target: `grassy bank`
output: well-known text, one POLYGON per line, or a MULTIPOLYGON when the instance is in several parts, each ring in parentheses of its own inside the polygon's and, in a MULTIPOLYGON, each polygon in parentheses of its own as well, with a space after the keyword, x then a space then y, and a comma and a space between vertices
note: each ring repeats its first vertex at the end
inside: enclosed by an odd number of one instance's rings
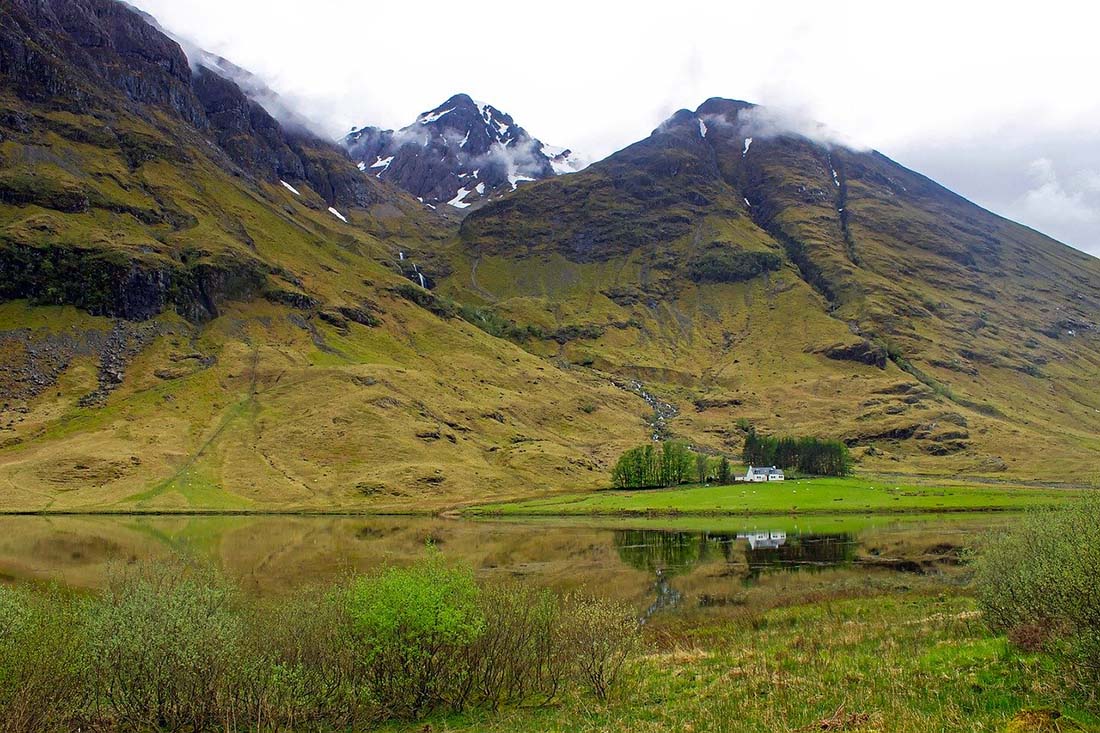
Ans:
POLYGON ((473 514, 526 515, 604 515, 662 513, 705 514, 810 514, 922 512, 1009 511, 1062 504, 1079 494, 1077 490, 964 484, 945 486, 921 485, 888 478, 843 477, 790 480, 780 483, 740 483, 724 486, 698 486, 635 491, 607 490, 593 493, 557 495, 545 498, 485 505, 467 511, 473 514))
POLYGON ((761 615, 739 614, 734 609, 709 619, 684 619, 649 628, 647 634, 653 646, 632 665, 627 679, 608 703, 596 705, 579 697, 566 697, 560 706, 461 716, 432 721, 432 730, 509 732, 562 731, 599 733, 614 731, 800 731, 819 730, 920 732, 965 731, 1100 730, 1100 720, 1086 712, 1064 687, 1050 660, 1042 655, 1021 653, 984 629, 972 599, 962 595, 908 592, 903 594, 838 601, 826 601, 775 609, 761 615), (1029 711, 1058 711, 1060 727, 1016 726, 1049 718, 1049 714, 1029 711))

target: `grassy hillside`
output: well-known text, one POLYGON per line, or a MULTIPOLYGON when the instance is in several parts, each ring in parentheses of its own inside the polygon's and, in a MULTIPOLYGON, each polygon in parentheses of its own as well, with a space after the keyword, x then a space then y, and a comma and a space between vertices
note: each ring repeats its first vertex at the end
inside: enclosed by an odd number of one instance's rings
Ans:
POLYGON ((62 91, 52 95, 13 59, 0 89, 0 350, 4 399, 0 411, 0 509, 232 510, 281 508, 428 509, 514 492, 516 486, 597 486, 617 451, 645 436, 643 400, 598 378, 540 359, 461 320, 455 307, 411 283, 413 263, 435 274, 433 251, 451 226, 413 199, 362 174, 336 147, 301 132, 288 132, 230 83, 203 69, 193 75, 178 47, 119 4, 106 0, 78 5, 57 0, 36 20, 21 2, 3 9, 5 42, 42 54, 62 91), (89 36, 76 36, 53 13, 83 14, 89 36))
POLYGON ((712 450, 738 451, 745 423, 773 433, 830 435, 851 444, 862 466, 871 470, 1014 476, 1052 480, 1051 465, 1077 480, 1095 482, 1100 418, 1096 375, 1100 351, 1100 261, 999 218, 880 155, 816 143, 805 138, 759 131, 745 103, 711 99, 695 113, 681 111, 646 139, 574 176, 533 184, 468 216, 451 250, 452 272, 442 287, 457 298, 476 300, 519 323, 535 324, 543 337, 524 344, 535 353, 552 354, 622 379, 636 379, 680 413, 668 423, 671 432, 712 450))

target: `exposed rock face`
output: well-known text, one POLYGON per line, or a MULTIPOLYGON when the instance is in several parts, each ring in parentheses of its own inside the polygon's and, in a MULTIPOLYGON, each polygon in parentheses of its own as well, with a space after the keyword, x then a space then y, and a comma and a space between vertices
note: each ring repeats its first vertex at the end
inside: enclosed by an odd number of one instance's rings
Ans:
POLYGON ((447 203, 459 210, 484 201, 494 194, 513 190, 524 181, 538 180, 580 169, 584 163, 569 150, 549 146, 532 137, 507 114, 488 104, 477 102, 465 94, 456 94, 433 110, 421 114, 413 124, 396 131, 370 127, 355 130, 345 137, 344 144, 362 170, 404 189, 426 202, 435 205, 447 203))
POLYGON ((266 270, 260 263, 224 260, 187 265, 153 258, 133 258, 77 248, 41 248, 9 243, 0 248, 0 300, 25 298, 39 304, 72 304, 94 314, 137 320, 149 319, 172 305, 185 317, 193 321, 207 320, 218 315, 218 305, 226 301, 253 297, 265 290, 266 270))
POLYGON ((884 370, 886 366, 888 358, 886 349, 867 340, 849 344, 836 344, 825 349, 821 352, 829 358, 837 360, 852 361, 874 366, 884 370))

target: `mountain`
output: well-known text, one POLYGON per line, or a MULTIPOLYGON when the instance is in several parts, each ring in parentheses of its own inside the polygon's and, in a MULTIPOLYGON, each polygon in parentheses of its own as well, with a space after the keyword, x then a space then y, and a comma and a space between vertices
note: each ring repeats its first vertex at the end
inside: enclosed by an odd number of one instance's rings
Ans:
POLYGON ((453 227, 403 191, 358 170, 341 147, 270 114, 278 106, 224 65, 185 51, 141 14, 114 0, 10 0, 0 4, 0 433, 0 507, 7 509, 200 509, 433 507, 560 486, 599 486, 607 462, 642 435, 643 400, 594 376, 549 363, 483 330, 480 310, 462 309, 418 286, 423 271, 446 275, 436 252, 453 234, 453 227))
POLYGON ((434 109, 420 115, 414 123, 397 131, 366 127, 350 132, 342 142, 362 170, 402 188, 433 207, 445 203, 457 209, 466 209, 501 193, 516 189, 519 183, 577 171, 585 166, 583 160, 570 150, 546 145, 532 137, 507 114, 488 104, 475 101, 465 94, 456 94, 434 109))
MULTIPOLYGON (((308 122, 246 71, 198 49, 185 50, 146 17, 115 0, 6 0, 0 14, 0 508, 23 510, 420 510, 606 485, 610 466, 623 450, 658 435, 682 438, 702 449, 736 454, 747 430, 841 438, 851 445, 863 471, 1100 481, 1100 262, 980 208, 874 151, 855 149, 823 129, 744 102, 716 99, 675 114, 645 139, 571 176, 550 175, 516 186, 505 182, 484 196, 461 217, 439 215, 393 181, 310 131, 308 122)), ((470 104, 511 142, 479 137, 472 121, 457 142, 511 151, 530 138, 500 113, 470 104)), ((422 127, 465 114, 462 99, 422 127)))
POLYGON ((850 442, 866 468, 995 474, 1007 470, 1039 477, 1058 464, 1066 475, 1094 475, 1100 434, 1100 261, 989 212, 874 151, 853 149, 831 139, 825 128, 792 124, 774 111, 735 100, 711 99, 694 111, 681 110, 643 140, 574 175, 531 184, 466 216, 451 252, 453 267, 440 289, 457 298, 491 307, 503 317, 569 338, 545 339, 531 350, 645 384, 648 392, 682 408, 669 427, 695 443, 718 450, 737 450, 745 420, 769 432, 830 435, 850 442))

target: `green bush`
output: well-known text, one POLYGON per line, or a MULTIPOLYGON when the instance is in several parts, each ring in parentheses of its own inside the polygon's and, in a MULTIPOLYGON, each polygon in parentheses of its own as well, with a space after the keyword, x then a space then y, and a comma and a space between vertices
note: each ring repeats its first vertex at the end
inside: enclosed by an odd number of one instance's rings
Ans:
POLYGON ((1037 646, 1044 646, 1061 658, 1072 678, 1095 697, 1100 683, 1100 544, 1096 539, 1096 529, 1100 524, 1100 496, 1090 495, 1070 509, 1037 511, 1019 522, 994 534, 983 547, 976 560, 975 586, 984 617, 994 630, 1009 632, 1010 637, 1030 637, 1037 646))
POLYGON ((35 593, 0 586, 0 731, 11 732, 66 729, 64 723, 80 710, 83 677, 79 644, 82 638, 79 617, 71 597, 56 590, 35 593))
POLYGON ((412 717, 444 705, 459 707, 465 681, 460 662, 464 648, 478 639, 485 629, 485 618, 478 601, 478 589, 470 570, 447 566, 438 550, 430 549, 426 558, 410 568, 393 568, 355 580, 348 593, 348 611, 363 654, 369 683, 378 705, 389 716, 412 717))
POLYGON ((103 597, 89 606, 87 631, 91 692, 100 716, 123 728, 133 730, 208 730, 220 717, 233 668, 240 663, 241 620, 232 608, 233 594, 227 585, 206 569, 175 563, 164 565, 145 564, 113 570, 103 597))

